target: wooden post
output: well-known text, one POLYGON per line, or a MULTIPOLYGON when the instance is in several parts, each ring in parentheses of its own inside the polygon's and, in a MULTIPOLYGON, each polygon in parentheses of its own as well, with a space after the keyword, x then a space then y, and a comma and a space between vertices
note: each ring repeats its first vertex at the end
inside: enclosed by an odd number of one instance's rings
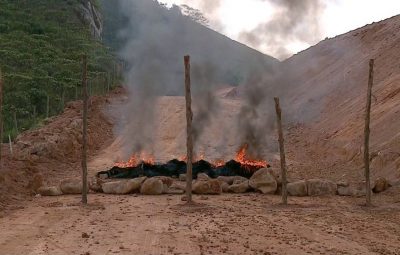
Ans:
POLYGON ((369 64, 369 77, 367 95, 366 109, 365 116, 365 126, 364 153, 365 172, 366 184, 366 204, 367 206, 371 206, 371 195, 370 172, 370 160, 369 147, 370 125, 370 120, 371 104, 372 88, 373 84, 374 68, 374 59, 370 59, 369 64))
POLYGON ((2 109, 3 101, 2 103, 3 95, 3 88, 2 73, 0 68, 0 171, 2 168, 2 155, 3 131, 3 120, 2 109))
POLYGON ((281 114, 281 110, 279 100, 280 99, 276 97, 274 98, 275 102, 275 105, 277 117, 278 131, 279 136, 280 156, 281 169, 282 181, 282 203, 287 206, 287 179, 286 175, 287 169, 285 156, 284 141, 282 126, 281 114))
POLYGON ((186 189, 187 203, 192 203, 192 162, 193 150, 192 127, 192 123, 193 115, 191 107, 191 89, 190 66, 190 56, 184 56, 185 76, 185 89, 186 109, 187 131, 187 161, 186 184, 186 189))
POLYGON ((85 206, 87 203, 87 195, 88 191, 87 178, 87 124, 88 106, 88 102, 87 79, 87 59, 86 55, 83 55, 82 58, 83 65, 82 68, 83 69, 82 76, 83 99, 83 133, 82 138, 83 136, 82 147, 82 185, 83 185, 82 190, 82 202, 85 206))

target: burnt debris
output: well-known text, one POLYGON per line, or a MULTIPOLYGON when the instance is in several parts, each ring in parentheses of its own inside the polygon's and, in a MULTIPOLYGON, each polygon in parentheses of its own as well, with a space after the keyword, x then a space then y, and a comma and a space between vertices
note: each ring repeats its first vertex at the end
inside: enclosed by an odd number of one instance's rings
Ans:
MULTIPOLYGON (((107 178, 135 178, 143 176, 149 177, 162 176, 177 177, 181 174, 186 174, 186 162, 177 159, 173 159, 164 164, 153 164, 142 162, 135 166, 131 167, 123 167, 113 166, 110 170, 98 172, 96 176, 107 176, 107 178)), ((220 166, 216 166, 209 162, 204 160, 200 160, 193 163, 193 178, 197 180, 197 174, 204 173, 212 178, 216 178, 219 176, 240 176, 250 178, 253 174, 262 167, 241 164, 241 163, 234 160, 231 160, 220 166)), ((270 165, 266 166, 270 168, 270 165)))

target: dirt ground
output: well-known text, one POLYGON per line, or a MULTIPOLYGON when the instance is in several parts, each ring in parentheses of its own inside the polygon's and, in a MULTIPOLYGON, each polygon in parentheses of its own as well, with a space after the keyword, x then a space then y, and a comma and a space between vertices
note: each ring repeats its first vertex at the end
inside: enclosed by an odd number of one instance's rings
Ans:
POLYGON ((23 205, 25 210, 18 210, 0 219, 0 254, 234 254, 400 254, 400 196, 391 194, 377 195, 374 199, 376 206, 368 210, 362 204, 364 199, 333 197, 319 198, 315 197, 289 198, 290 205, 286 207, 279 205, 281 197, 250 193, 241 195, 226 194, 219 196, 194 196, 197 205, 191 207, 185 206, 178 195, 159 196, 142 196, 138 195, 116 196, 94 194, 89 196, 90 205, 85 208, 79 205, 80 196, 65 196, 56 198, 38 197, 23 205))

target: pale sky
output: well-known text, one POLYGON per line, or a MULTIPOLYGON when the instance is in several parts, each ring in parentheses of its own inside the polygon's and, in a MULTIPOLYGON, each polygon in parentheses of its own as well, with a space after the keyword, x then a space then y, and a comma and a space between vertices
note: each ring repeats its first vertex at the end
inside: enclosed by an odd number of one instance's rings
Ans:
MULTIPOLYGON (((210 20, 210 26, 215 30, 233 39, 246 43, 239 38, 239 34, 244 31, 250 31, 255 28, 258 24, 266 22, 270 18, 274 11, 269 1, 261 0, 220 0, 220 5, 212 8, 204 2, 214 3, 213 0, 159 0, 159 2, 170 4, 186 4, 203 12, 206 18, 210 20)), ((321 0, 327 4, 321 16, 320 24, 322 33, 321 40, 327 37, 332 37, 380 20, 391 17, 400 13, 400 0, 321 0)), ((290 52, 295 53, 311 46, 301 41, 295 41, 285 46, 290 52)), ((255 47, 260 51, 270 55, 275 55, 269 51, 268 45, 260 45, 255 47)), ((302 0, 292 0, 295 1, 304 1, 302 0)))

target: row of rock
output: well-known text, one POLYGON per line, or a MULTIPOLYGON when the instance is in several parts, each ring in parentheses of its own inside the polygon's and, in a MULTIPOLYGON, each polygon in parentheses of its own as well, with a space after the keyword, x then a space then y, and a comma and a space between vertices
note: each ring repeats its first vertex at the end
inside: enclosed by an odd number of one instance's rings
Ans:
MULTIPOLYGON (((237 193, 244 193, 250 191, 256 191, 265 194, 280 194, 282 184, 279 172, 269 169, 260 169, 249 179, 239 176, 221 176, 216 179, 212 179, 205 174, 199 174, 196 180, 193 180, 193 193, 198 194, 220 194, 224 192, 237 193)), ((100 179, 94 179, 89 182, 89 188, 95 192, 100 192, 108 194, 123 194, 140 193, 146 195, 177 194, 183 194, 186 188, 184 183, 175 181, 173 178, 160 176, 151 178, 143 177, 132 179, 117 180, 106 182, 100 179)), ((287 184, 288 195, 293 196, 323 196, 328 195, 355 196, 361 196, 365 195, 365 185, 361 184, 355 186, 351 186, 346 182, 335 183, 329 180, 315 179, 309 180, 295 181, 287 184)), ((82 181, 73 179, 62 181, 59 186, 45 187, 40 187, 37 192, 42 195, 51 196, 66 194, 82 194, 82 181)), ((384 178, 378 178, 373 186, 373 191, 377 193, 384 191, 390 186, 384 178)), ((179 176, 180 181, 185 181, 185 176, 179 176)))
MULTIPOLYGON (((155 177, 151 178, 143 177, 132 179, 117 180, 108 182, 104 182, 100 179, 94 179, 89 182, 89 189, 95 192, 100 192, 108 194, 124 194, 139 193, 147 195, 174 194, 179 194, 184 193, 182 189, 175 188, 171 187, 173 183, 173 179, 169 177, 155 177)), ((57 186, 40 187, 37 191, 40 194, 46 196, 56 196, 64 194, 82 194, 82 182, 77 179, 69 179, 63 181, 57 186)))

